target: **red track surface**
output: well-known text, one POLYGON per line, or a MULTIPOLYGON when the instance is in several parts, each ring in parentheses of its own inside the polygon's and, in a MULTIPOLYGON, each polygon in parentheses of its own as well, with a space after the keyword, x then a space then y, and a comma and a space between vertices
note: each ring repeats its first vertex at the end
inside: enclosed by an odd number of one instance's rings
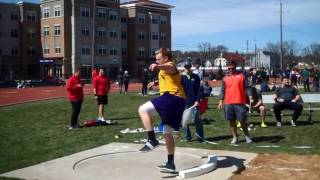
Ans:
MULTIPOLYGON (((66 91, 65 87, 59 86, 49 86, 45 87, 41 87, 29 88, 22 89, 8 88, 4 88, 0 89, 0 106, 4 106, 22 103, 29 102, 59 98, 66 98, 66 91)), ((131 83, 129 86, 129 91, 134 92, 140 91, 142 86, 141 83, 131 83)), ((91 84, 86 84, 84 88, 84 91, 85 95, 88 94, 92 94, 92 89, 91 84)), ((118 87, 116 84, 112 84, 111 87, 111 92, 116 92, 118 91, 118 87)), ((220 85, 220 81, 211 81, 210 84, 211 86, 215 87, 220 85)))

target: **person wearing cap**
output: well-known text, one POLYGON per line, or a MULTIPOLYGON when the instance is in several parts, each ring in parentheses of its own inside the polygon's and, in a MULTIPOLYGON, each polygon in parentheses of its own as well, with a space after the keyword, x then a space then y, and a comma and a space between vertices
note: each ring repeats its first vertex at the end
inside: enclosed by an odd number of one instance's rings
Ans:
POLYGON ((237 144, 238 142, 237 133, 236 120, 239 120, 242 128, 245 135, 245 141, 250 144, 252 141, 249 135, 248 130, 247 120, 246 105, 247 96, 245 91, 246 87, 246 82, 245 78, 243 74, 236 70, 236 65, 237 65, 235 61, 230 61, 227 66, 228 70, 228 74, 223 78, 222 83, 218 108, 220 110, 224 107, 225 118, 229 123, 230 128, 233 138, 230 144, 237 144))
MULTIPOLYGON (((204 139, 203 126, 201 122, 200 114, 199 110, 200 92, 200 79, 198 75, 192 72, 190 63, 188 63, 184 65, 184 72, 181 76, 181 83, 184 89, 186 97, 186 105, 185 109, 187 109, 194 105, 198 106, 196 112, 194 121, 196 129, 196 134, 198 137, 198 141, 202 143, 204 139)), ((184 128, 185 136, 185 140, 187 141, 191 141, 192 137, 191 136, 189 125, 188 125, 184 128)))
POLYGON ((148 140, 146 144, 138 151, 143 152, 147 152, 159 146, 159 142, 156 138, 153 126, 152 114, 159 114, 161 121, 163 125, 163 134, 165 141, 168 157, 167 162, 158 166, 160 171, 171 172, 175 172, 174 154, 175 150, 175 143, 173 135, 173 131, 178 131, 180 127, 183 113, 185 108, 185 94, 183 88, 181 84, 181 78, 178 70, 173 60, 171 51, 166 48, 160 48, 156 53, 156 63, 151 64, 149 67, 149 71, 154 71, 159 70, 158 81, 148 83, 148 87, 159 85, 160 96, 157 97, 147 102, 140 106, 138 110, 139 114, 148 136, 148 140))

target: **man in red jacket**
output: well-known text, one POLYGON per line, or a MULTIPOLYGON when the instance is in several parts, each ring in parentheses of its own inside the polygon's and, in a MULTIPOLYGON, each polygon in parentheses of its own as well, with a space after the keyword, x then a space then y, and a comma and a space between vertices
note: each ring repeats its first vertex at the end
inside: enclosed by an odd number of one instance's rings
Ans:
POLYGON ((237 133, 236 120, 239 120, 242 128, 245 135, 245 141, 250 144, 252 141, 249 135, 247 125, 246 102, 246 97, 247 97, 245 92, 246 84, 244 75, 236 70, 236 62, 232 61, 228 64, 228 74, 223 78, 218 109, 222 109, 224 105, 225 119, 229 121, 230 128, 233 138, 231 144, 238 144, 237 133))
POLYGON ((94 95, 97 100, 97 103, 99 107, 98 120, 106 122, 108 124, 112 123, 111 120, 105 120, 104 117, 104 105, 108 104, 108 94, 110 90, 110 82, 108 78, 104 75, 104 69, 100 68, 99 73, 99 75, 94 78, 93 83, 93 91, 94 95))
POLYGON ((80 78, 79 77, 80 73, 80 69, 77 69, 74 74, 74 75, 69 78, 66 85, 67 92, 67 96, 72 106, 71 124, 70 125, 69 129, 79 128, 78 127, 78 117, 81 110, 81 108, 84 96, 83 93, 83 83, 80 82, 80 78))

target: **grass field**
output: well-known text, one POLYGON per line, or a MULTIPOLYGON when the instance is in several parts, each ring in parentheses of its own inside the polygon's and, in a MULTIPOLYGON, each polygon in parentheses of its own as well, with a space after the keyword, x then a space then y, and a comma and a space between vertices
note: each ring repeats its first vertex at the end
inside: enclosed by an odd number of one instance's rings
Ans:
MULTIPOLYGON (((137 110, 139 106, 152 97, 143 97, 134 93, 130 93, 126 95, 113 93, 109 96, 109 104, 105 111, 108 118, 118 121, 115 125, 68 130, 71 108, 69 102, 65 99, 60 99, 23 104, 4 107, 0 107, 0 139, 0 173, 2 173, 71 154, 113 142, 132 142, 146 137, 145 133, 125 134, 121 134, 120 130, 127 128, 141 128, 142 124, 138 115, 137 110), (115 134, 121 135, 117 140, 115 134)), ((275 127, 275 121, 271 112, 268 112, 267 120, 268 128, 259 128, 259 117, 256 113, 249 117, 249 122, 255 125, 255 129, 250 132, 253 138, 254 143, 247 145, 244 141, 243 133, 239 131, 240 142, 239 146, 230 146, 229 143, 231 139, 228 124, 223 117, 223 112, 217 110, 217 98, 211 97, 209 101, 209 108, 202 118, 203 118, 205 136, 208 140, 218 143, 218 145, 199 143, 198 141, 186 142, 180 142, 183 136, 182 130, 176 134, 176 141, 178 146, 212 149, 266 153, 277 153, 281 152, 299 154, 320 154, 320 141, 318 140, 320 133, 320 112, 314 112, 313 116, 314 124, 312 125, 306 124, 307 116, 303 115, 299 118, 299 122, 297 127, 291 127, 289 124, 290 116, 283 116, 284 127, 280 128, 275 127), (302 149, 292 148, 295 146, 313 146, 309 149, 302 149), (264 145, 272 145, 281 147, 267 148, 256 147, 264 145)), ((84 102, 80 116, 80 124, 86 120, 95 118, 97 113, 97 108, 93 97, 87 96, 84 102)), ((158 124, 159 118, 154 118, 155 124, 158 124)))

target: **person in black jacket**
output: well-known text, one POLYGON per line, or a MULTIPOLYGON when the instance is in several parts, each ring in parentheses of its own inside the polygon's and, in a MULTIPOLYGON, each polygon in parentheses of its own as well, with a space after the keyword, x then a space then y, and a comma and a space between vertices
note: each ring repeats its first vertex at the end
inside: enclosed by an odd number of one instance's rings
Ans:
POLYGON ((147 69, 145 68, 143 72, 142 79, 142 95, 144 96, 148 95, 147 94, 148 87, 147 86, 149 82, 149 73, 147 69))
POLYGON ((127 94, 128 90, 128 88, 130 80, 130 76, 128 72, 129 71, 124 71, 123 80, 123 81, 125 88, 125 94, 127 94))

